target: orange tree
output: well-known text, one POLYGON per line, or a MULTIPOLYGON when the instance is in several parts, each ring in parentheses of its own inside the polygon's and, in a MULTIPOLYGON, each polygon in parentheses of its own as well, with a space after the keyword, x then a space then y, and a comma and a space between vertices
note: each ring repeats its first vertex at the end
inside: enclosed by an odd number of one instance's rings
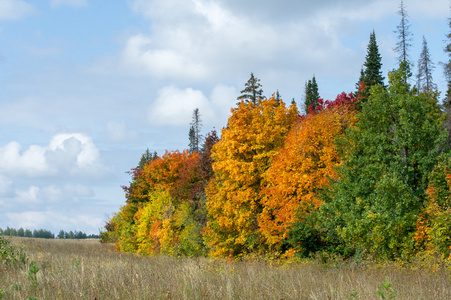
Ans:
POLYGON ((273 96, 269 99, 246 103, 242 101, 237 108, 232 109, 232 114, 228 121, 228 126, 222 130, 221 139, 212 149, 213 167, 215 176, 207 189, 207 206, 209 218, 205 231, 205 235, 212 250, 212 255, 219 256, 234 255, 256 252, 263 249, 262 241, 259 230, 258 219, 263 210, 263 205, 261 201, 261 190, 263 182, 263 176, 270 166, 271 159, 279 152, 284 143, 287 134, 291 126, 298 118, 298 112, 295 104, 287 108, 283 101, 278 102, 273 96))
POLYGON ((334 169, 340 162, 340 156, 336 148, 335 139, 343 134, 345 130, 356 122, 354 107, 355 97, 343 93, 334 101, 323 102, 320 98, 318 107, 312 110, 291 128, 286 140, 285 145, 278 155, 273 158, 271 166, 265 174, 265 181, 267 186, 263 190, 262 206, 263 210, 259 218, 260 231, 265 238, 265 242, 274 251, 280 251, 283 242, 287 237, 288 227, 294 222, 296 218, 301 219, 322 204, 316 194, 328 184, 328 179, 336 177, 334 169))
POLYGON ((420 253, 435 256, 439 254, 448 259, 451 259, 451 158, 450 153, 441 154, 438 164, 434 168, 429 177, 430 181, 427 191, 427 200, 417 221, 417 231, 415 232, 414 239, 416 243, 417 249, 420 253))
MULTIPOLYGON (((208 163, 203 158, 205 153, 192 152, 186 151, 166 152, 162 157, 151 160, 140 169, 132 169, 133 180, 129 187, 124 187, 127 200, 121 211, 114 216, 110 223, 114 224, 115 234, 117 238, 117 248, 122 251, 137 252, 144 254, 150 254, 163 253, 176 255, 180 254, 191 255, 198 255, 203 253, 204 249, 201 231, 206 222, 205 199, 203 191, 210 175, 208 171, 208 163)), ((210 143, 215 142, 214 137, 210 143)))

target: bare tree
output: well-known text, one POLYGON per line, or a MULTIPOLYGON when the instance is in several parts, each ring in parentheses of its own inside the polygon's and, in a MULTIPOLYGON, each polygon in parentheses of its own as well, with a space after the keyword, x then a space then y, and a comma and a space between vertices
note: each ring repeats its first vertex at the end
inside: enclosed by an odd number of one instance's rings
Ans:
POLYGON ((425 38, 423 35, 423 47, 418 62, 418 66, 417 83, 419 91, 429 93, 437 89, 437 85, 433 82, 432 73, 435 68, 435 66, 430 57, 428 46, 425 38))

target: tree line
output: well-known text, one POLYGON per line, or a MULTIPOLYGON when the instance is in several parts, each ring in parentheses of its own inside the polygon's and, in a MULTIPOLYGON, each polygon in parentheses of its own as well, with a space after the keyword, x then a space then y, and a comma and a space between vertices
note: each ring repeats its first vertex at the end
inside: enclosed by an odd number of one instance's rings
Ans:
POLYGON ((61 229, 59 233, 56 237, 55 234, 48 230, 43 229, 33 230, 21 228, 17 229, 8 227, 3 230, 0 227, 0 234, 7 236, 27 237, 34 238, 39 238, 52 239, 56 238, 61 239, 80 239, 95 238, 99 238, 99 235, 92 234, 88 235, 86 233, 79 231, 71 231, 67 232, 61 229))
MULTIPOLYGON (((166 151, 161 157, 147 150, 143 155, 138 166, 130 171, 132 179, 129 185, 123 187, 127 201, 105 226, 100 240, 115 242, 117 250, 152 255, 161 253, 171 255, 237 257, 257 255, 268 255, 280 257, 307 256, 320 252, 347 257, 397 259, 409 259, 416 256, 439 255, 448 258, 451 253, 451 147, 448 90, 442 107, 439 103, 439 94, 430 74, 434 67, 424 38, 416 76, 412 75, 409 51, 411 37, 406 8, 401 0, 399 14, 401 18, 397 31, 399 41, 394 49, 399 55, 397 67, 387 74, 388 84, 384 82, 375 31, 371 32, 366 57, 354 92, 340 94, 333 100, 320 99, 315 76, 305 84, 304 115, 300 113, 294 100, 286 105, 277 92, 270 97, 264 97, 261 82, 252 72, 219 138, 215 130, 204 137, 200 135, 201 120, 199 110, 195 109, 189 132, 189 149, 182 151, 166 151)), ((451 60, 445 66, 445 75, 450 83, 451 60)), ((451 33, 445 51, 451 56, 451 33)))

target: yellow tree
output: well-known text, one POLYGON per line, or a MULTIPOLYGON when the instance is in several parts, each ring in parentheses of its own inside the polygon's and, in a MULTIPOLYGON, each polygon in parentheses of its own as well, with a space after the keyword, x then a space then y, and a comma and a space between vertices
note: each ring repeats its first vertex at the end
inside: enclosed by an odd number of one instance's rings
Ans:
POLYGON ((205 235, 212 250, 212 255, 218 256, 235 255, 259 251, 261 243, 258 227, 258 216, 263 210, 261 199, 261 189, 263 174, 269 169, 271 159, 277 154, 283 145, 287 134, 291 126, 298 118, 298 112, 295 104, 287 108, 283 101, 278 102, 273 95, 270 99, 246 103, 242 101, 237 108, 232 109, 232 115, 228 121, 228 126, 222 130, 221 139, 212 149, 213 167, 215 177, 207 189, 207 206, 209 218, 205 231, 205 235))
POLYGON ((310 114, 304 117, 292 127, 287 137, 284 148, 273 158, 271 166, 265 174, 265 187, 262 191, 263 196, 262 200, 263 210, 259 219, 259 226, 265 242, 272 251, 279 251, 283 241, 287 236, 288 226, 294 222, 296 218, 301 218, 307 214, 313 209, 318 209, 321 203, 316 194, 328 184, 328 179, 336 176, 334 169, 340 162, 340 157, 335 144, 336 138, 343 134, 344 130, 355 123, 356 119, 353 107, 354 98, 343 93, 335 101, 326 103, 327 109, 320 98, 319 113, 310 114))

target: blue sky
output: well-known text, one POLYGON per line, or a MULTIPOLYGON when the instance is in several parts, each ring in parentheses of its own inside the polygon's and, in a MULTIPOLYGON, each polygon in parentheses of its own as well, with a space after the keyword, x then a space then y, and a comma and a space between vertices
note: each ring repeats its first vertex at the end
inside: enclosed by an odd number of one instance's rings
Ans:
MULTIPOLYGON (((386 0, 301 1, 297 0, 270 1, 206 0, 136 0, 120 1, 92 0, 0 0, 0 227, 59 230, 79 230, 89 233, 98 233, 104 222, 126 202, 120 185, 127 185, 131 178, 125 172, 137 165, 142 153, 148 148, 161 154, 166 150, 186 149, 188 132, 193 110, 198 107, 202 116, 204 133, 225 126, 232 107, 252 72, 260 79, 266 97, 278 90, 287 103, 293 98, 301 105, 305 82, 315 74, 321 96, 328 100, 343 92, 353 92, 366 54, 370 32, 374 29, 382 58, 384 74, 396 67, 397 54, 392 52, 397 40, 394 31, 400 20, 397 13, 400 1, 386 0)), ((447 19, 450 15, 450 0, 404 0, 413 34, 413 46, 409 51, 415 74, 423 36, 427 39, 432 60, 435 64, 434 80, 444 95, 446 84, 440 64, 448 59, 443 50, 449 29, 447 19)))

